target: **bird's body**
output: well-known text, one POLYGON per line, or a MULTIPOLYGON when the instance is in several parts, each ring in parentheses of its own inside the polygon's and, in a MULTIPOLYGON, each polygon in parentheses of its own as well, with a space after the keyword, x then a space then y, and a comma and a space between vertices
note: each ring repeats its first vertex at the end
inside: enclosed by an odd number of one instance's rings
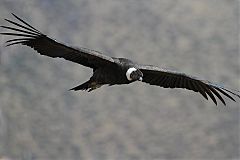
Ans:
POLYGON ((115 85, 128 84, 137 81, 141 81, 147 83, 151 85, 155 85, 160 86, 166 88, 183 88, 197 92, 199 92, 204 98, 208 99, 208 95, 212 99, 215 104, 217 104, 215 96, 225 105, 225 102, 220 93, 224 95, 234 101, 235 101, 232 95, 234 95, 240 98, 239 91, 233 90, 228 89, 219 85, 214 84, 208 81, 201 80, 195 77, 189 76, 183 73, 179 73, 174 71, 165 70, 155 66, 149 65, 141 65, 130 60, 125 58, 116 58, 107 56, 97 51, 84 48, 76 48, 60 43, 44 34, 39 31, 15 15, 13 14, 14 17, 22 23, 22 24, 6 19, 5 20, 14 25, 19 27, 18 28, 5 26, 1 26, 1 27, 11 31, 15 31, 14 33, 10 32, 0 33, 6 35, 19 37, 21 38, 12 39, 7 41, 7 46, 18 44, 26 45, 32 48, 42 55, 48 56, 54 58, 62 58, 82 65, 93 69, 93 75, 89 80, 82 84, 71 89, 72 90, 86 90, 91 91, 100 87, 103 85, 115 85))
MULTIPOLYGON (((126 74, 128 70, 128 69, 133 68, 135 67, 133 62, 127 59, 123 58, 113 58, 114 62, 113 64, 101 67, 94 70, 93 69, 93 74, 91 78, 86 82, 78 86, 71 89, 72 90, 86 90, 91 91, 100 87, 103 85, 115 85, 128 84, 133 82, 136 80, 128 80, 126 74)), ((131 72, 128 73, 131 74, 131 72)))

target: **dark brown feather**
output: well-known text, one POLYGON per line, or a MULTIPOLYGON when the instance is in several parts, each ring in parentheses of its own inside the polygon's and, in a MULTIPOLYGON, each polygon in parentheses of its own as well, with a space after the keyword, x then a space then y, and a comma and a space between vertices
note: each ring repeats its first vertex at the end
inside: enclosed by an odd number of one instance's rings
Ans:
POLYGON ((138 65, 138 67, 142 72, 144 76, 143 82, 150 83, 148 84, 160 86, 166 88, 183 88, 197 92, 198 92, 206 99, 208 99, 208 95, 217 106, 217 101, 215 97, 215 96, 225 105, 226 105, 225 101, 219 93, 221 93, 229 98, 234 101, 233 97, 228 94, 229 93, 234 95, 240 98, 239 91, 235 91, 224 88, 217 85, 213 85, 211 82, 201 80, 195 77, 189 76, 183 73, 180 73, 173 71, 162 69, 159 68, 154 66, 148 65, 138 65))
POLYGON ((17 38, 11 39, 6 42, 8 44, 5 46, 9 46, 13 45, 18 44, 26 45, 32 48, 41 54, 44 55, 54 58, 58 57, 59 58, 63 58, 70 61, 95 69, 99 67, 106 66, 110 66, 114 64, 115 62, 112 58, 104 55, 96 51, 84 48, 74 48, 66 45, 62 43, 56 41, 43 34, 39 31, 15 15, 13 13, 13 16, 23 24, 20 24, 16 22, 6 19, 5 20, 10 23, 20 28, 16 28, 7 26, 0 26, 3 28, 14 32, 8 32, 0 33, 0 34, 5 35, 18 37, 20 38, 17 38))

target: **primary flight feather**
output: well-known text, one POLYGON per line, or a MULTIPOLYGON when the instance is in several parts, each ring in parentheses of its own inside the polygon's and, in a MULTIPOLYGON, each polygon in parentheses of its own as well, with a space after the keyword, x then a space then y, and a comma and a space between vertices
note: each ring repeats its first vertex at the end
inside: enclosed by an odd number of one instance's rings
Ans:
POLYGON ((15 27, 3 26, 0 27, 13 32, 5 32, 0 34, 10 36, 15 36, 16 38, 6 41, 7 46, 18 44, 26 45, 32 48, 42 55, 48 56, 54 58, 62 58, 82 65, 93 69, 93 75, 88 81, 71 89, 72 90, 86 90, 91 91, 100 87, 103 85, 113 85, 128 84, 137 81, 141 81, 153 85, 160 86, 166 88, 183 88, 197 92, 198 92, 207 100, 209 96, 217 106, 216 96, 225 106, 226 104, 222 96, 222 94, 234 101, 233 95, 240 98, 240 92, 235 90, 231 90, 219 85, 184 74, 173 71, 166 70, 150 65, 142 65, 135 63, 128 59, 124 58, 116 58, 107 56, 97 51, 85 48, 76 48, 68 46, 53 39, 42 33, 14 14, 11 14, 20 22, 4 19, 15 27))

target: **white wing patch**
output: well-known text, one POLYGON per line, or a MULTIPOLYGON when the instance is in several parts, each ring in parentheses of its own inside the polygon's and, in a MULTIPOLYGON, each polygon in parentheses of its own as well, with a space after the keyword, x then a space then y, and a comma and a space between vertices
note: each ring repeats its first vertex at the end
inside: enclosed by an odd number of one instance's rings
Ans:
POLYGON ((136 68, 132 67, 128 69, 126 73, 126 76, 129 81, 133 80, 132 79, 131 76, 130 76, 132 72, 138 70, 136 68))

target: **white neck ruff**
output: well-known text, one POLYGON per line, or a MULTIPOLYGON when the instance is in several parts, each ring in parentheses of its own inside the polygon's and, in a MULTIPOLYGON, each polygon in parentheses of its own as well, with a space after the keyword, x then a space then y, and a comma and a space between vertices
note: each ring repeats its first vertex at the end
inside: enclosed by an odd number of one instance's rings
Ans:
POLYGON ((132 72, 138 70, 136 68, 132 67, 128 69, 126 73, 126 76, 129 81, 133 80, 132 79, 131 76, 130 76, 132 72))

